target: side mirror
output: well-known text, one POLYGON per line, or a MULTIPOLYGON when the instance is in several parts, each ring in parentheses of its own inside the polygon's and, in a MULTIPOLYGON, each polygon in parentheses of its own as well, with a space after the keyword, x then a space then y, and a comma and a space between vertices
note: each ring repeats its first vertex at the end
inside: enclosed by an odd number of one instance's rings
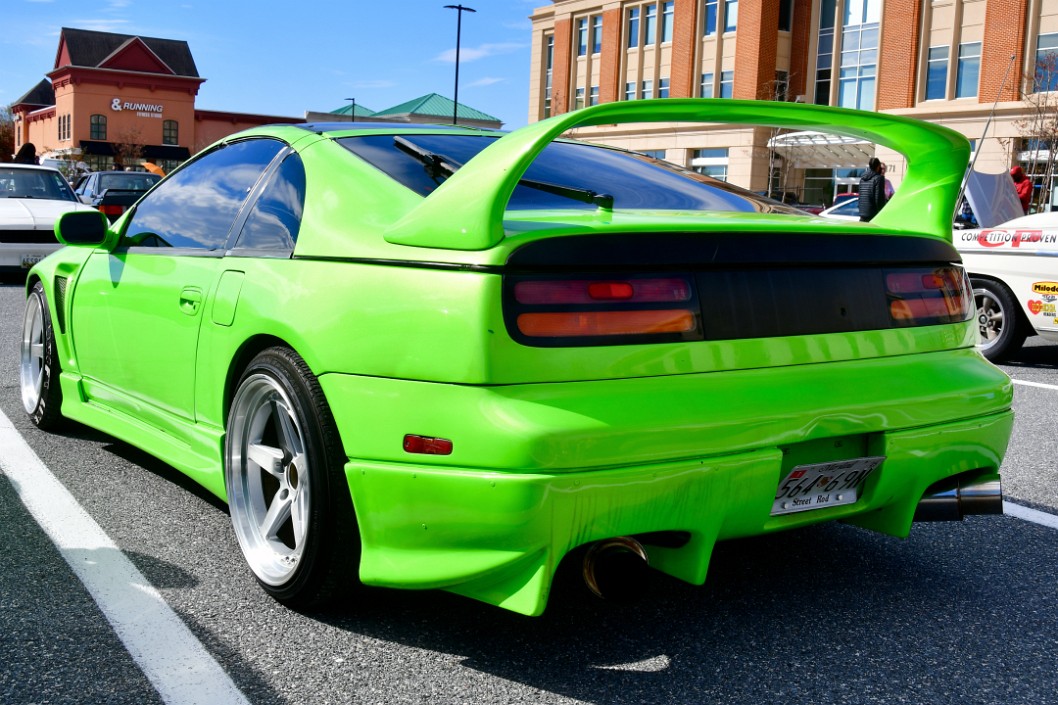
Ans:
POLYGON ((116 242, 116 238, 110 238, 108 219, 100 210, 74 211, 63 214, 56 223, 54 228, 56 237, 61 244, 72 246, 107 246, 108 240, 116 242))

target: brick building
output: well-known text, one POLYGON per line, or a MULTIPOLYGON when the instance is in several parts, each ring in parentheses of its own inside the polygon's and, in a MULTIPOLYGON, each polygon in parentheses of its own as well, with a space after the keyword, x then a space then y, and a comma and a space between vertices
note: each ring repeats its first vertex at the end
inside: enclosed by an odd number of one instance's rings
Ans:
MULTIPOLYGON (((594 103, 647 98, 704 97, 785 100, 875 110, 924 119, 953 128, 972 140, 978 150, 977 169, 997 173, 1021 162, 1032 173, 1042 157, 1036 142, 1025 138, 1034 113, 1031 103, 1058 98, 1058 74, 1053 67, 1058 53, 1058 0, 556 0, 532 12, 532 61, 529 101, 530 122, 594 103)), ((587 127, 576 131, 581 138, 650 153, 753 189, 794 191, 805 202, 829 202, 834 194, 853 187, 871 155, 889 163, 889 175, 898 185, 904 168, 900 156, 866 143, 827 141, 814 134, 784 133, 769 129, 676 124, 587 127)))
POLYGON ((187 43, 183 41, 66 28, 62 29, 53 70, 40 82, 10 106, 15 125, 15 150, 30 141, 39 153, 85 162, 93 171, 118 166, 130 167, 150 160, 168 171, 211 142, 248 127, 279 122, 303 122, 300 118, 281 117, 195 109, 195 99, 204 78, 200 77, 187 43))

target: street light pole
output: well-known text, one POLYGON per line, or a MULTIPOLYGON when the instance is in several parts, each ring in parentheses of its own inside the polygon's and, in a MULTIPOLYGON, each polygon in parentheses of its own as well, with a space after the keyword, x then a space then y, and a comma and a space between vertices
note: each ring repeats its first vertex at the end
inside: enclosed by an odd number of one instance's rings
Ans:
POLYGON ((461 35, 461 18, 463 12, 477 12, 472 8, 459 5, 449 5, 443 6, 447 9, 453 9, 457 10, 457 38, 455 68, 455 80, 454 99, 453 116, 452 125, 457 124, 458 102, 459 78, 460 51, 461 35))
POLYGON ((355 123, 355 111, 356 103, 355 98, 346 98, 346 100, 351 101, 350 121, 355 123))

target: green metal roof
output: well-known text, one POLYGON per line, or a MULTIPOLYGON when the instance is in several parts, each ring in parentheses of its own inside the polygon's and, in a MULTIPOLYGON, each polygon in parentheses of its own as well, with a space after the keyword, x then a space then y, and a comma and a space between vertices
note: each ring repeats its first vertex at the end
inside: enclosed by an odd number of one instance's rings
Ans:
MULTIPOLYGON (((355 116, 360 117, 369 117, 375 115, 375 112, 361 105, 357 104, 355 107, 355 116)), ((345 105, 337 109, 330 111, 331 114, 342 115, 349 115, 352 105, 345 105)))
MULTIPOLYGON (((374 117, 393 116, 409 114, 451 119, 453 113, 454 101, 435 93, 431 93, 376 113, 374 117)), ((501 122, 500 119, 461 103, 460 103, 456 114, 458 119, 501 122)))

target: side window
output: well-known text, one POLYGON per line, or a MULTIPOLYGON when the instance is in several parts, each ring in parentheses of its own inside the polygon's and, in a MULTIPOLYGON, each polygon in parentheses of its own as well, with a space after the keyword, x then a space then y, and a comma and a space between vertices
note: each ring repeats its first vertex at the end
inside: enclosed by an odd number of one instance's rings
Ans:
POLYGON ((252 139, 228 144, 209 153, 176 172, 138 205, 124 233, 124 243, 131 246, 193 248, 211 251, 224 249, 230 230, 246 198, 276 154, 284 148, 284 143, 269 139, 252 139))
POLYGON ((301 220, 305 191, 305 170, 298 154, 289 154, 275 172, 249 213, 235 246, 235 250, 262 250, 291 253, 296 242, 301 220))

